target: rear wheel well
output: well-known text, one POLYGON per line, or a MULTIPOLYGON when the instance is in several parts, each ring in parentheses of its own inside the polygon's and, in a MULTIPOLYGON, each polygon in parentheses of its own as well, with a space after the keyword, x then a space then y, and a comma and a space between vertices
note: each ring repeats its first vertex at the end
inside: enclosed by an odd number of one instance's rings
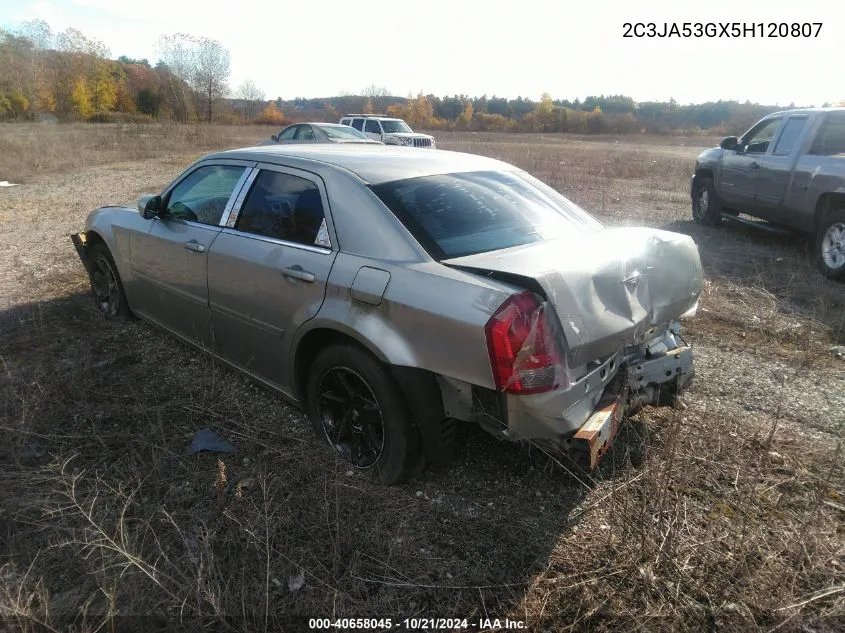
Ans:
POLYGON ((373 355, 381 361, 380 357, 354 338, 339 331, 327 328, 317 328, 306 333, 297 346, 294 363, 294 395, 299 399, 304 400, 306 396, 306 387, 311 364, 321 350, 332 345, 347 344, 356 346, 373 355))
POLYGON ((434 374, 427 370, 411 367, 403 367, 390 365, 378 354, 354 338, 339 331, 328 328, 317 328, 308 332, 299 343, 295 352, 293 386, 297 398, 304 403, 307 397, 306 388, 312 363, 319 353, 327 347, 334 345, 352 345, 370 354, 386 366, 400 388, 413 416, 414 426, 420 434, 426 459, 430 467, 443 468, 451 459, 452 427, 445 416, 441 389, 434 374))
POLYGON ((821 195, 817 201, 814 219, 814 233, 818 233, 822 226, 824 220, 828 214, 838 209, 845 209, 845 193, 827 193, 821 195))

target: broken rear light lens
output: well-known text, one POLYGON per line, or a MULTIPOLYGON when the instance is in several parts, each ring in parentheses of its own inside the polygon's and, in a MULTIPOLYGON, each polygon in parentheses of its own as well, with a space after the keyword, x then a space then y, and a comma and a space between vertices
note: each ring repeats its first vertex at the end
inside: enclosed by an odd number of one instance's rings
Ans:
POLYGON ((516 394, 528 394, 545 392, 555 389, 559 386, 563 365, 544 306, 540 304, 534 294, 528 291, 510 296, 498 309, 485 326, 485 330, 494 379, 498 390, 516 394))

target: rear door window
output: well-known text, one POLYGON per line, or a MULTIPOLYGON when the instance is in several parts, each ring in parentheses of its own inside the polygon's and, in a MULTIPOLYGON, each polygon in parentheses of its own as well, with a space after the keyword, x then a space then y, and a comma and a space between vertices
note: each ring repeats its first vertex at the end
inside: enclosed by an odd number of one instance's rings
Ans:
POLYGON ((367 120, 366 123, 365 132, 377 134, 381 135, 381 130, 378 121, 374 120, 367 120))
POLYGON ((235 229, 243 232, 305 245, 331 248, 320 191, 317 185, 310 180, 289 174, 267 170, 262 170, 256 179, 239 213, 235 229))
POLYGON ((300 140, 311 141, 316 140, 315 135, 311 126, 309 125, 301 125, 297 134, 296 140, 300 140))
POLYGON ((357 118, 352 120, 351 126, 356 129, 360 131, 364 130, 363 129, 364 119, 357 118))
POLYGON ((825 156, 841 155, 845 154, 845 113, 834 112, 828 114, 825 120, 815 138, 809 152, 811 154, 825 156))

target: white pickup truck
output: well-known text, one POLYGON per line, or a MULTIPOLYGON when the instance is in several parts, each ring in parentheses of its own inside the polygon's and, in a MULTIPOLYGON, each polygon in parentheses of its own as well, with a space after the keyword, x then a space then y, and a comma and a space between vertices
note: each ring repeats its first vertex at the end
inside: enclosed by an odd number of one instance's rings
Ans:
POLYGON ((741 137, 730 136, 722 140, 720 146, 701 153, 697 158, 691 188, 693 218, 700 224, 712 226, 724 220, 742 221, 739 212, 768 221, 775 230, 799 230, 815 238, 817 264, 825 276, 845 282, 845 108, 818 108, 784 111, 771 114, 757 123, 741 137))

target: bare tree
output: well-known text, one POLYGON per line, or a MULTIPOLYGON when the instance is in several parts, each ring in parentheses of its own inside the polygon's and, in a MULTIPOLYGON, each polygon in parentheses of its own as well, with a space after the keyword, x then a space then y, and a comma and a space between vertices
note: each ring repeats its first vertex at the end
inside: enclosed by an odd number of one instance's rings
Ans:
POLYGON ((73 53, 90 55, 103 58, 109 58, 110 52, 103 42, 93 39, 87 37, 77 29, 72 28, 68 28, 56 35, 56 41, 57 49, 61 51, 73 53))
POLYGON ((189 115, 188 103, 191 97, 190 90, 191 83, 196 74, 196 63, 195 38, 185 34, 178 33, 170 35, 160 36, 158 47, 161 52, 160 62, 166 66, 171 98, 173 102, 174 115, 184 123, 188 123, 189 115))
POLYGON ((252 79, 247 79, 239 86, 236 93, 236 97, 246 102, 246 119, 250 120, 255 111, 257 103, 265 100, 265 94, 252 79))
POLYGON ((17 29, 17 34, 26 38, 32 42, 36 49, 43 50, 48 50, 54 48, 56 36, 54 35, 50 26, 46 21, 39 19, 36 19, 22 22, 17 29))
POLYGON ((372 103, 374 108, 382 113, 388 104, 389 91, 386 87, 377 85, 374 83, 364 88, 363 92, 363 96, 367 97, 372 103))
POLYGON ((228 50, 218 41, 206 38, 200 38, 197 43, 195 56, 196 64, 193 80, 194 89, 201 98, 207 120, 211 124, 213 113, 213 109, 215 102, 229 94, 228 78, 230 73, 230 56, 228 50))
POLYGON ((35 76, 34 64, 38 53, 33 44, 28 38, 11 32, 0 30, 0 92, 11 91, 18 91, 30 98, 33 92, 33 80, 35 76))

